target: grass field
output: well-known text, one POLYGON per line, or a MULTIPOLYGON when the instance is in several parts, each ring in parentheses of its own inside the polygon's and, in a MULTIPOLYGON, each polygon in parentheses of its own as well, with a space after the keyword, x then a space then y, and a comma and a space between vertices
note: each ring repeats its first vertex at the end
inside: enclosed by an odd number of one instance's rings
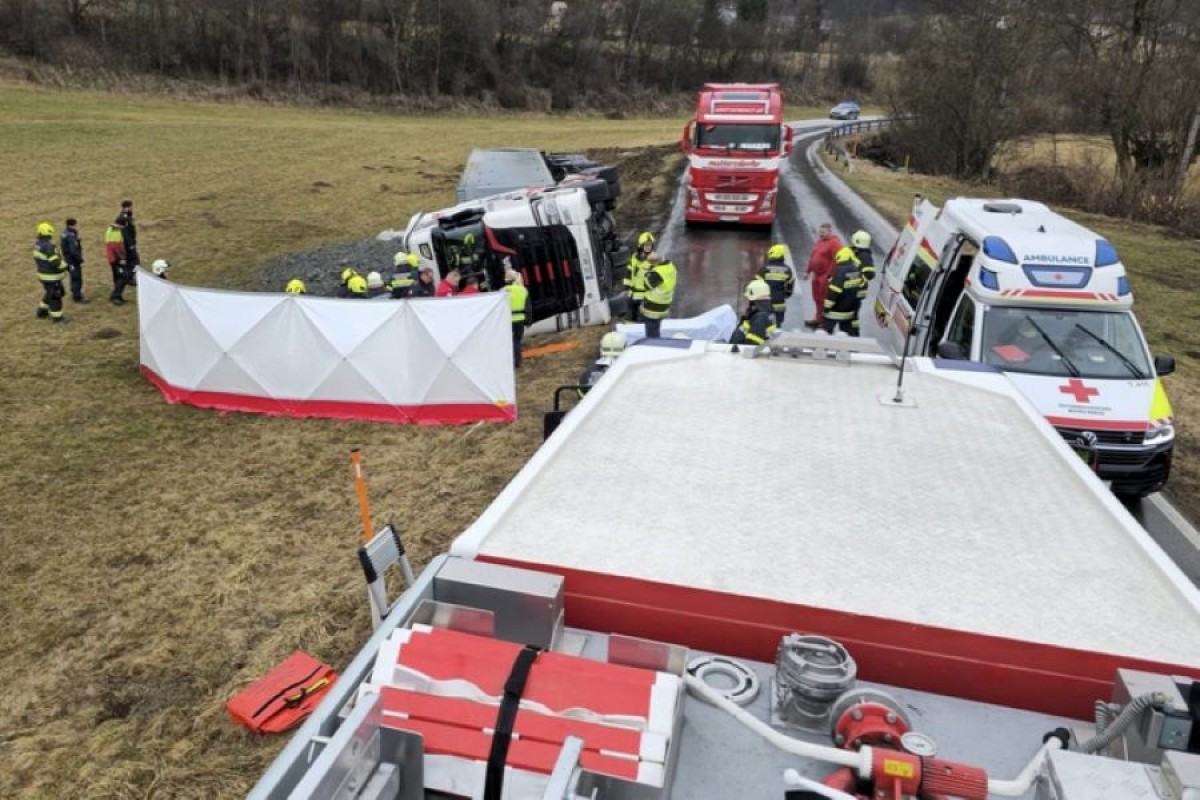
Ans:
MULTIPOLYGON (((1177 440, 1174 464, 1166 494, 1194 521, 1200 520, 1200 290, 1193 275, 1200 260, 1200 241, 1179 237, 1168 230, 1065 209, 1059 210, 1106 237, 1116 246, 1129 273, 1135 300, 1135 311, 1153 352, 1175 355, 1178 371, 1164 380, 1177 420, 1177 440)), ((945 179, 896 172, 859 160, 850 174, 837 164, 830 167, 895 224, 900 225, 911 210, 913 193, 918 191, 937 205, 952 196, 996 196, 993 188, 945 179)))
MULTIPOLYGON (((548 149, 621 148, 675 142, 680 127, 674 120, 453 116, 434 118, 163 101, 129 96, 56 92, 0 83, 0 247, 9 266, 0 273, 0 344, 5 352, 0 443, 5 467, 0 473, 1 666, 6 688, 0 701, 0 797, 212 798, 242 795, 283 742, 245 734, 225 719, 224 700, 298 648, 342 668, 367 634, 361 574, 354 558, 359 526, 346 457, 351 446, 363 448, 376 517, 395 519, 419 563, 436 553, 486 505, 540 443, 541 417, 555 385, 573 380, 595 352, 600 330, 568 335, 582 344, 572 352, 529 361, 518 377, 519 421, 513 425, 435 429, 229 415, 170 405, 139 375, 136 308, 109 306, 100 236, 124 196, 136 200, 142 260, 167 257, 182 284, 254 287, 256 267, 275 256, 404 224, 413 211, 448 205, 466 154, 475 146, 518 145, 548 149), (59 227, 68 215, 79 217, 85 243, 87 306, 66 305, 72 323, 58 327, 33 318, 39 293, 29 254, 35 223, 46 218, 59 227)), ((661 208, 679 162, 665 155, 637 186, 624 174, 626 198, 661 208)))

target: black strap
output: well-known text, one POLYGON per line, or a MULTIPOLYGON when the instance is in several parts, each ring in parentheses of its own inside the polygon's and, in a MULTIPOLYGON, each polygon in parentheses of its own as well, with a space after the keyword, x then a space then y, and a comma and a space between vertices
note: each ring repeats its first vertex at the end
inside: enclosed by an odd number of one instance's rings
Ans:
POLYGON ((505 685, 494 729, 491 748, 486 766, 483 800, 501 800, 505 766, 512 733, 513 724, 531 667, 540 651, 536 646, 526 645, 517 655, 505 685))

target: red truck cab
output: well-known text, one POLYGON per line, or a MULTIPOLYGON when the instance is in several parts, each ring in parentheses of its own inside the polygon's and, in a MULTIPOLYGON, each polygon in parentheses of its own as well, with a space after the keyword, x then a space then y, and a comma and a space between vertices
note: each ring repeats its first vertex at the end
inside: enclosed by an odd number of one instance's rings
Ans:
POLYGON ((686 124, 681 145, 689 160, 686 181, 687 199, 686 222, 729 222, 769 226, 775 219, 780 164, 792 149, 792 129, 783 122, 783 99, 778 84, 728 84, 706 83, 699 95, 695 117, 686 124))

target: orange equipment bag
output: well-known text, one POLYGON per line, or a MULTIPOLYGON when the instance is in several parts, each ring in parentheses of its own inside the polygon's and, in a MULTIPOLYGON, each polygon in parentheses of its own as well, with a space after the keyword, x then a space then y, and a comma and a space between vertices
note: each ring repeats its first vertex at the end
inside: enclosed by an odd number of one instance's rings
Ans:
POLYGON ((299 724, 316 706, 331 687, 337 676, 332 667, 301 651, 296 651, 262 678, 241 691, 227 702, 226 706, 232 720, 254 732, 264 734, 285 732, 299 724))

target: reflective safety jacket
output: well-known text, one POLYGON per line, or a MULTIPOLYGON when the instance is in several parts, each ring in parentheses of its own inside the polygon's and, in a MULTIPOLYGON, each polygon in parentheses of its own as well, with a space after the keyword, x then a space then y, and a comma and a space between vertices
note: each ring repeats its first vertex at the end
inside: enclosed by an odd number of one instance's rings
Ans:
MULTIPOLYGON (((874 262, 873 251, 869 248, 853 248, 854 253, 861 266, 862 274, 867 284, 874 279, 876 272, 876 267, 874 262)), ((867 286, 865 285, 859 292, 860 299, 865 299, 867 295, 867 286)))
POLYGON ((108 263, 112 266, 124 264, 125 260, 125 251, 124 238, 122 228, 114 224, 107 227, 105 233, 105 252, 108 263))
POLYGON ((528 290, 525 286, 515 283, 511 283, 504 286, 508 296, 510 313, 512 323, 526 323, 530 314, 530 295, 528 290))
POLYGON ((641 257, 641 252, 635 252, 631 257, 627 267, 627 272, 623 282, 633 300, 640 301, 645 297, 647 286, 645 280, 647 272, 652 266, 650 262, 641 257))
POLYGON ((857 317, 862 300, 865 295, 868 284, 861 267, 855 259, 838 265, 829 283, 824 303, 824 315, 827 319, 840 320, 849 320, 857 317))
POLYGON ((56 246, 50 238, 38 237, 33 246, 32 253, 39 280, 46 282, 62 281, 67 274, 67 269, 56 246))
POLYGON ((746 314, 730 339, 730 344, 744 344, 761 345, 778 330, 774 322, 775 318, 770 303, 766 301, 757 301, 751 305, 746 314))
POLYGON ((793 295, 796 279, 795 274, 792 268, 784 261, 769 261, 761 272, 765 281, 771 289, 771 300, 772 308, 777 311, 785 310, 787 299, 793 295))
POLYGON ((413 288, 417 279, 416 271, 411 267, 406 265, 398 268, 397 271, 387 286, 393 298, 405 298, 411 296, 413 288))
POLYGON ((653 266, 646 273, 645 279, 647 288, 642 307, 643 316, 654 319, 660 319, 668 316, 677 283, 678 272, 676 266, 673 262, 667 261, 653 266))

